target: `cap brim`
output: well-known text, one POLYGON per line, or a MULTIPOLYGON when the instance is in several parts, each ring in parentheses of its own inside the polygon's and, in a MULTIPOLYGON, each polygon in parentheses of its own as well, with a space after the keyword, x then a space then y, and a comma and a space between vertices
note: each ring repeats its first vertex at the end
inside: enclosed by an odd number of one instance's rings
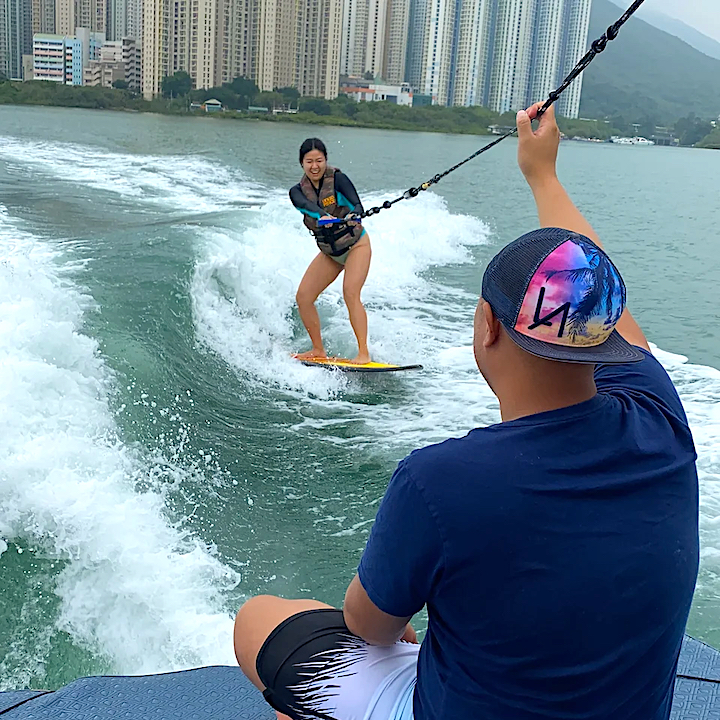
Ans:
POLYGON ((626 341, 617 331, 613 330, 607 340, 599 345, 588 347, 572 347, 548 343, 528 337, 512 329, 507 328, 503 325, 510 338, 522 349, 538 357, 562 362, 592 364, 617 364, 637 362, 643 360, 644 356, 640 350, 626 341))

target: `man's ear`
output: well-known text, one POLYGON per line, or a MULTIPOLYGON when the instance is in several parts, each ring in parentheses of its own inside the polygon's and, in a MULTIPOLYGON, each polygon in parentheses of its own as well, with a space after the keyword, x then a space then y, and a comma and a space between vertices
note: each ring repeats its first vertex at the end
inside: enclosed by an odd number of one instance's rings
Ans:
POLYGON ((483 341, 483 347, 487 348, 490 347, 497 342, 500 334, 500 324, 495 315, 489 303, 485 301, 482 306, 483 320, 486 326, 483 341))

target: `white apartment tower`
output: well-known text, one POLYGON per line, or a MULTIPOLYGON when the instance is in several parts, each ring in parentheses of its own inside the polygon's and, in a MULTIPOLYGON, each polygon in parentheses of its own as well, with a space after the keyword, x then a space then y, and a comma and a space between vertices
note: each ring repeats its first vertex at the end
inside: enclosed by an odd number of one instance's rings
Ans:
POLYGON ((32 29, 33 34, 53 34, 55 31, 55 0, 32 0, 32 29))
POLYGON ((343 0, 342 36, 340 58, 340 73, 344 75, 359 76, 369 72, 375 77, 382 75, 384 68, 389 0, 343 0))
POLYGON ((161 92, 163 78, 179 71, 187 72, 192 79, 194 88, 208 88, 218 84, 220 77, 217 49, 218 43, 220 0, 143 0, 143 64, 142 77, 143 94, 148 100, 161 92))
POLYGON ((452 105, 462 106, 484 105, 486 94, 486 77, 488 68, 492 14, 493 9, 492 0, 461 0, 459 10, 458 32, 453 83, 452 105))
POLYGON ((216 49, 217 41, 219 0, 181 0, 189 4, 190 16, 188 23, 189 33, 189 57, 186 69, 192 78, 195 88, 207 88, 215 86, 219 78, 216 72, 216 49))
POLYGON ((72 37, 78 27, 85 28, 94 33, 106 33, 108 16, 108 10, 106 0, 55 0, 55 32, 60 35, 72 37))
POLYGON ((75 0, 55 0, 55 33, 59 35, 70 37, 74 35, 75 29, 78 25, 76 22, 76 4, 75 0))
POLYGON ((412 85, 417 94, 431 96, 434 104, 446 105, 449 99, 450 83, 454 44, 456 13, 456 0, 411 0, 406 72, 408 82, 412 85))
POLYGON ((237 77, 250 78, 255 77, 255 49, 256 45, 253 30, 253 23, 258 10, 258 3, 245 0, 221 0, 219 8, 219 29, 217 39, 218 46, 216 59, 221 82, 231 82, 237 77))
MULTIPOLYGON (((562 53, 563 61, 558 79, 558 84, 566 77, 586 52, 592 0, 565 0, 566 5, 564 44, 562 53)), ((577 118, 579 113, 583 76, 581 75, 567 88, 559 100, 557 111, 559 115, 570 118, 577 118)))
POLYGON ((342 19, 342 0, 300 0, 299 5, 297 32, 297 57, 296 62, 297 80, 294 84, 302 96, 313 96, 331 99, 337 97, 339 84, 340 54, 342 19))
POLYGON ((406 60, 411 0, 387 0, 387 15, 385 23, 386 31, 383 67, 381 75, 388 82, 393 85, 399 85, 405 81, 406 73, 406 60))
POLYGON ((340 74, 350 76, 359 76, 364 74, 364 52, 367 35, 368 15, 368 0, 343 0, 341 50, 340 74))
POLYGON ((107 7, 106 0, 75 0, 76 27, 86 28, 93 33, 100 33, 105 34, 107 27, 107 7))
POLYGON ((33 53, 32 0, 0 0, 0 71, 9 78, 16 79, 23 79, 23 55, 28 55, 33 53))
POLYGON ((143 4, 142 0, 108 0, 108 12, 107 29, 109 41, 119 41, 125 38, 132 38, 140 43, 142 36, 142 24, 143 4))
POLYGON ((256 47, 256 57, 254 71, 249 77, 254 80, 261 91, 271 91, 279 87, 297 86, 298 56, 298 35, 300 31, 305 32, 310 30, 304 26, 306 20, 296 0, 257 0, 257 12, 253 18, 253 26, 252 33, 256 47))
POLYGON ((537 0, 497 0, 492 68, 490 78, 489 99, 488 104, 491 109, 501 113, 524 107, 527 102, 533 50, 533 45, 537 0))
POLYGON ((558 78, 562 70, 562 59, 564 32, 563 21, 569 0, 538 0, 534 48, 534 57, 529 99, 530 103, 547 99, 549 93, 558 86, 558 78))
MULTIPOLYGON (((563 80, 585 53, 590 16, 591 0, 538 0, 536 29, 535 33, 533 66, 529 102, 544 100, 563 80)), ((557 114, 567 117, 578 117, 582 83, 582 75, 564 92, 557 104, 557 114)))
POLYGON ((253 80, 263 92, 280 87, 296 87, 301 94, 335 98, 338 92, 341 30, 341 0, 143 0, 143 95, 148 99, 160 93, 163 77, 185 70, 192 77, 194 88, 208 88, 242 77, 253 80))
POLYGON ((271 91, 280 87, 295 87, 303 96, 316 96, 331 99, 338 95, 342 13, 341 0, 255 0, 257 4, 252 19, 252 31, 249 43, 253 60, 249 64, 251 73, 244 76, 252 78, 262 91, 271 91))
POLYGON ((145 99, 149 100, 160 93, 162 79, 169 74, 171 61, 170 54, 170 0, 143 0, 142 65, 142 92, 145 99))

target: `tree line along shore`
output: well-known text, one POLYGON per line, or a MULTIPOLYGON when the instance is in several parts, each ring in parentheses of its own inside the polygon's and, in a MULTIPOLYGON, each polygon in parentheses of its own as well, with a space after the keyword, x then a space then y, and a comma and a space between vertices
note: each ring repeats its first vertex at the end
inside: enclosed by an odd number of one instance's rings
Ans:
MULTIPOLYGON (((189 75, 177 73, 163 82, 163 96, 149 101, 119 84, 112 88, 66 85, 45 81, 18 82, 0 79, 0 104, 55 106, 186 115, 196 114, 226 120, 237 119, 414 131, 483 135, 490 134, 493 128, 514 127, 515 113, 499 114, 485 107, 445 107, 429 105, 410 107, 387 102, 358 102, 343 95, 333 100, 300 96, 295 88, 280 88, 273 92, 259 92, 254 83, 243 78, 206 90, 192 90, 189 75), (217 99, 224 108, 223 112, 207 113, 196 107, 210 99, 217 99), (279 107, 286 111, 272 112, 279 107)), ((567 137, 605 141, 616 135, 652 135, 656 129, 648 118, 639 128, 618 115, 605 119, 576 119, 559 118, 560 128, 567 137)), ((708 121, 690 115, 679 119, 669 129, 682 145, 720 149, 720 127, 715 127, 708 121)))

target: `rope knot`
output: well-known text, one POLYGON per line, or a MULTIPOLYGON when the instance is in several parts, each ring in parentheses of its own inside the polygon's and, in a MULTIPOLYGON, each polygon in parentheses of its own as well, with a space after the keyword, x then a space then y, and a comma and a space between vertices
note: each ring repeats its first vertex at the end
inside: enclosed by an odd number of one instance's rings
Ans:
POLYGON ((382 207, 385 209, 389 209, 392 207, 392 203, 389 201, 385 201, 382 207))
POLYGON ((603 35, 598 39, 593 42, 591 47, 596 54, 602 53, 606 48, 608 40, 607 36, 603 35))
POLYGON ((619 33, 619 29, 614 25, 612 25, 607 29, 606 34, 607 38, 609 41, 613 40, 617 37, 619 33))

